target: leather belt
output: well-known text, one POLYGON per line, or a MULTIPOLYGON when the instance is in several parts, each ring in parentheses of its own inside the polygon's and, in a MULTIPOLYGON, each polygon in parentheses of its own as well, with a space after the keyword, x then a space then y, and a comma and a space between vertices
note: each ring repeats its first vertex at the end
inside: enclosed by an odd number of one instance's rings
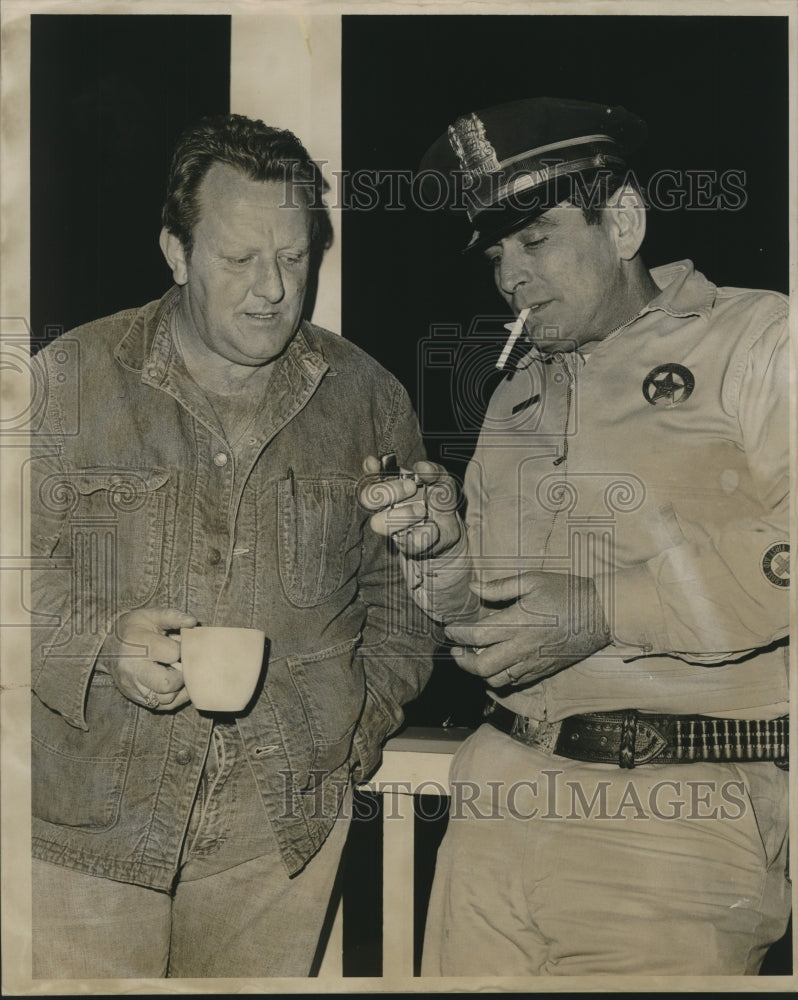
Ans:
POLYGON ((728 719, 697 715, 676 715, 645 713, 632 709, 574 715, 556 723, 541 722, 518 715, 490 698, 484 709, 484 720, 518 741, 572 759, 596 763, 613 763, 625 769, 648 763, 737 762, 772 761, 784 770, 788 767, 789 745, 789 718, 785 716, 769 720, 728 719))

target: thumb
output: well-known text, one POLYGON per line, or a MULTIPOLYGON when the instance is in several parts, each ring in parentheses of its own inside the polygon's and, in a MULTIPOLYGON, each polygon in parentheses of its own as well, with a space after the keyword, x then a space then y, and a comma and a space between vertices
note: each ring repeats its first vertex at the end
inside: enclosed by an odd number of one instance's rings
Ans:
POLYGON ((197 626, 197 620, 193 615, 174 608, 152 608, 147 610, 146 613, 155 629, 162 631, 173 629, 186 628, 197 626))
POLYGON ((529 591, 529 586, 525 579, 527 574, 520 572, 509 576, 487 581, 472 581, 469 586, 471 590, 483 600, 489 602, 495 602, 516 600, 529 591))

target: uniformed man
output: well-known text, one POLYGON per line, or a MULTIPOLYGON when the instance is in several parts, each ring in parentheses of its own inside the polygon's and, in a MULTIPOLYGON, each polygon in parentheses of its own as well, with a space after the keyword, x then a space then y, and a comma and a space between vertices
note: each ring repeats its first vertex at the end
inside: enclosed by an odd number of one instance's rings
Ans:
POLYGON ((444 470, 425 464, 392 484, 391 505, 375 512, 374 530, 395 537, 415 600, 447 625, 457 663, 488 683, 485 722, 454 758, 452 810, 437 864, 427 925, 423 970, 428 975, 756 974, 768 946, 784 933, 791 907, 787 877, 788 539, 788 374, 787 301, 775 292, 718 287, 685 260, 649 270, 640 254, 647 222, 644 199, 629 169, 630 156, 645 138, 645 123, 622 108, 569 100, 535 98, 460 116, 429 150, 423 168, 461 177, 473 230, 467 253, 483 253, 500 295, 517 317, 500 362, 508 372, 493 396, 465 480, 466 515, 431 501, 430 483, 447 484, 444 470))

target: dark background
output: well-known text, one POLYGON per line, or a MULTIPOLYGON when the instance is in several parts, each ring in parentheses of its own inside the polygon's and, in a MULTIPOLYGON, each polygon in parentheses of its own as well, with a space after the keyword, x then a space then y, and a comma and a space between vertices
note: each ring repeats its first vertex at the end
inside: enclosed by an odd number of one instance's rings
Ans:
MULTIPOLYGON (((649 140, 634 164, 643 184, 654 170, 745 170, 747 203, 740 211, 651 211, 644 256, 650 266, 688 257, 715 283, 788 290, 788 94, 787 19, 774 17, 351 15, 343 17, 343 170, 415 171, 426 149, 458 115, 527 96, 559 96, 625 105, 649 123, 649 140)), ((31 20, 31 323, 34 348, 75 325, 160 296, 171 280, 157 244, 166 174, 172 146, 180 131, 202 115, 229 111, 230 18, 223 16, 34 15, 31 20)), ((462 473, 496 376, 492 366, 507 317, 484 264, 459 253, 471 234, 464 220, 418 209, 391 210, 384 201, 368 211, 350 210, 343 215, 343 334, 365 348, 405 383, 417 408, 431 457, 444 460, 453 473, 462 473), (451 362, 425 363, 432 329, 451 362)), ((378 827, 354 823, 349 851, 357 860, 345 879, 347 975, 379 975, 380 863, 378 827), (365 901, 364 885, 375 889, 365 901)), ((410 723, 472 726, 480 714, 481 686, 441 656, 432 681, 408 715, 410 723)), ((444 824, 418 820, 418 935, 435 849, 444 824)), ((783 973, 791 968, 788 936, 769 955, 762 972, 783 973)), ((380 808, 365 795, 358 806, 366 817, 380 808)))
MULTIPOLYGON (((788 290, 788 72, 786 19, 773 17, 557 16, 424 16, 345 17, 343 33, 343 150, 345 171, 417 169, 423 153, 458 115, 523 97, 556 96, 623 105, 648 121, 649 138, 633 165, 643 183, 657 170, 745 170, 747 203, 740 211, 651 211, 643 254, 649 267, 689 257, 714 283, 788 290)), ((435 324, 459 326, 464 338, 475 316, 499 315, 504 309, 481 258, 460 255, 471 234, 465 219, 449 220, 444 212, 378 209, 344 213, 343 334, 367 347, 405 382, 422 409, 422 422, 433 451, 452 444, 452 428, 478 426, 478 406, 485 394, 476 379, 443 399, 444 378, 435 379, 435 392, 425 398, 433 375, 420 369, 417 348, 435 324), (461 411, 451 419, 448 404, 461 411)))
POLYGON ((181 131, 203 115, 229 112, 230 17, 224 16, 176 16, 37 15, 31 16, 31 323, 34 346, 87 321, 158 298, 169 287, 171 277, 159 249, 160 213, 172 149, 181 131))

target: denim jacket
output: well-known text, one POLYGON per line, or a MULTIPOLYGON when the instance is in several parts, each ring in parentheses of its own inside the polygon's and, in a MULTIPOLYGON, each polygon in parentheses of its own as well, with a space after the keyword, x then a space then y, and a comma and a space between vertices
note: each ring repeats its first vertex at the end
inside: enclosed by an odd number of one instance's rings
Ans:
POLYGON ((180 295, 175 287, 159 301, 88 324, 48 346, 34 360, 33 399, 44 414, 32 442, 32 685, 33 839, 35 856, 93 874, 164 889, 172 884, 214 721, 189 704, 174 712, 152 712, 127 700, 95 665, 103 642, 119 614, 149 605, 185 609, 202 623, 262 627, 269 638, 264 683, 237 725, 288 872, 296 873, 323 843, 351 777, 363 778, 376 768, 383 739, 403 721, 401 705, 417 695, 431 672, 434 643, 429 621, 408 599, 394 553, 368 526, 368 513, 357 503, 356 488, 364 455, 395 452, 404 465, 424 456, 410 400, 398 382, 355 345, 306 322, 274 366, 264 404, 241 449, 233 456, 212 409, 188 374, 170 335, 170 317, 180 295))

